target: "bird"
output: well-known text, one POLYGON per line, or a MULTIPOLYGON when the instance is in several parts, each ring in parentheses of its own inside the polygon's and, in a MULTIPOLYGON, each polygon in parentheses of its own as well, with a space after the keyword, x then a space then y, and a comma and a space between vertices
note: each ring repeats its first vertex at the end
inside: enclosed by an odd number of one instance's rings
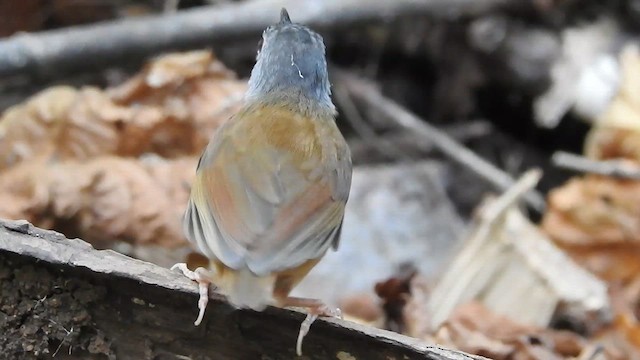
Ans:
POLYGON ((196 327, 202 321, 208 300, 209 285, 215 286, 234 307, 262 311, 268 306, 305 308, 308 314, 301 326, 296 345, 296 354, 301 355, 302 340, 317 317, 342 317, 339 309, 330 307, 318 299, 289 296, 291 291, 312 269, 330 249, 337 250, 351 185, 352 163, 350 150, 336 123, 337 111, 332 99, 323 37, 308 27, 291 21, 287 10, 282 8, 279 22, 266 28, 263 32, 244 98, 238 111, 223 123, 214 134, 200 157, 183 221, 185 236, 209 261, 209 266, 190 270, 184 262, 172 266, 199 285, 198 317, 195 322, 196 327))

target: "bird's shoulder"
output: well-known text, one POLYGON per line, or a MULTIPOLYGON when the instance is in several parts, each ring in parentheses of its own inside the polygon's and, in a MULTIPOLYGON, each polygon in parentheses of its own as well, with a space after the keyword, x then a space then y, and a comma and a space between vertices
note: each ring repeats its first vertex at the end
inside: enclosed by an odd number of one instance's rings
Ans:
POLYGON ((231 121, 235 123, 231 130, 233 138, 244 144, 235 144, 242 148, 249 149, 264 146, 288 153, 295 158, 321 157, 326 150, 327 143, 336 143, 336 136, 340 141, 341 137, 332 115, 322 113, 311 115, 300 112, 286 106, 254 105, 241 110, 231 121))

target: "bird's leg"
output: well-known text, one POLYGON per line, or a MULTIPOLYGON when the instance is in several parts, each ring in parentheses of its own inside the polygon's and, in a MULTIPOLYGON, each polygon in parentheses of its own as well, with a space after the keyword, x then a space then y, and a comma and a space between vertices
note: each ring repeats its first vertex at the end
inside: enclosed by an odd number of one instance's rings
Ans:
POLYGON ((170 268, 173 270, 178 269, 189 279, 197 282, 199 287, 199 299, 198 303, 199 313, 197 318, 194 323, 197 327, 200 324, 203 318, 209 297, 209 285, 213 283, 215 274, 216 273, 202 267, 198 267, 193 271, 189 270, 185 263, 177 263, 170 268))
POLYGON ((298 356, 302 356, 302 342, 304 338, 309 331, 311 325, 319 316, 330 317, 335 317, 342 318, 342 314, 339 308, 331 308, 318 299, 314 299, 294 297, 286 296, 288 297, 283 298, 278 301, 281 307, 294 307, 307 308, 308 312, 307 316, 301 325, 296 345, 296 352, 298 356))

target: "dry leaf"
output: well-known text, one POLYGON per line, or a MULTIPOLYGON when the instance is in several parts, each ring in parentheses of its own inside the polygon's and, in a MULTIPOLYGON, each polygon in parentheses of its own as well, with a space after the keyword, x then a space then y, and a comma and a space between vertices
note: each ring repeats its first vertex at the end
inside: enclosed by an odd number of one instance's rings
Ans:
POLYGON ((548 208, 540 227, 559 245, 564 249, 580 264, 609 282, 616 281, 626 282, 640 274, 640 205, 640 182, 591 175, 572 179, 564 185, 550 192, 548 200, 548 208))
POLYGON ((0 170, 19 163, 24 160, 52 154, 54 150, 54 143, 62 130, 59 124, 66 122, 67 114, 77 95, 77 91, 70 87, 63 86, 47 89, 34 96, 25 103, 7 109, 0 120, 0 170))
MULTIPOLYGON (((161 139, 170 137, 178 127, 185 126, 193 127, 194 131, 189 142, 195 152, 199 152, 208 142, 215 129, 237 110, 246 90, 246 83, 241 81, 208 51, 193 51, 188 53, 170 54, 159 57, 147 65, 142 72, 123 84, 108 91, 112 99, 118 104, 143 110, 155 109, 171 119, 171 124, 167 124, 166 128, 159 127, 156 131, 161 139)), ((153 147, 160 154, 166 147, 173 148, 184 146, 184 137, 180 137, 175 141, 166 141, 153 147)))
POLYGON ((616 359, 623 359, 636 360, 640 359, 640 322, 638 319, 638 307, 640 299, 640 278, 636 278, 634 282, 625 287, 612 285, 610 293, 615 314, 615 320, 610 326, 597 333, 594 337, 599 342, 606 345, 610 349, 615 349, 614 355, 616 359))
POLYGON ((143 245, 174 246, 185 242, 181 227, 181 218, 188 199, 189 187, 195 172, 196 160, 216 128, 231 115, 240 104, 247 83, 240 81, 206 50, 166 55, 151 61, 142 72, 120 86, 105 91, 90 87, 79 89, 63 86, 50 88, 7 110, 0 119, 0 216, 13 219, 27 219, 39 226, 58 230, 69 236, 79 236, 101 246, 116 240, 143 245))
POLYGON ((210 52, 199 51, 190 53, 170 54, 152 61, 143 72, 121 86, 104 92, 98 89, 89 87, 78 90, 68 87, 55 87, 39 93, 26 102, 8 109, 0 120, 0 171, 23 161, 46 157, 54 160, 87 159, 105 155, 138 156, 145 153, 154 153, 167 157, 174 157, 199 154, 217 127, 235 111, 246 87, 245 82, 237 80, 210 52))
POLYGON ((120 240, 145 244, 156 244, 166 246, 184 245, 185 241, 182 234, 181 217, 186 206, 190 183, 195 173, 196 158, 170 160, 139 161, 114 157, 103 157, 84 162, 72 161, 57 163, 25 163, 0 174, 0 197, 10 201, 0 203, 0 217, 11 218, 24 218, 38 225, 49 225, 71 236, 78 236, 99 246, 105 242, 120 240), (15 204, 19 204, 20 214, 16 214, 15 204))
POLYGON ((589 158, 602 160, 609 159, 628 159, 636 161, 640 161, 640 127, 637 131, 626 128, 620 128, 605 126, 600 126, 592 129, 588 135, 585 144, 585 153, 589 158))
POLYGON ((489 357, 493 359, 534 359, 539 360, 572 358, 579 356, 586 347, 587 341, 576 334, 565 331, 538 328, 519 324, 506 317, 493 313, 481 304, 477 302, 471 302, 459 306, 436 333, 435 338, 439 343, 445 344, 470 353, 489 357))
POLYGON ((582 178, 574 178, 564 185, 551 191, 548 200, 549 206, 542 223, 542 228, 554 238, 559 243, 569 245, 588 245, 636 242, 640 245, 640 181, 621 180, 598 176, 586 176, 582 178))

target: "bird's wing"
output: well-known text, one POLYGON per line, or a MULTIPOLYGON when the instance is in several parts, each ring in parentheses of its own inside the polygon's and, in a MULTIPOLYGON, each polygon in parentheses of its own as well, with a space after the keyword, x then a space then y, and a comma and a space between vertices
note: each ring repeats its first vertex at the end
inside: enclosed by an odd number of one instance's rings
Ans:
POLYGON ((201 159, 185 219, 185 229, 188 237, 199 245, 202 251, 232 268, 248 267, 258 275, 296 267, 307 260, 321 257, 331 245, 337 246, 338 240, 351 181, 351 161, 349 151, 332 118, 319 125, 284 111, 272 110, 252 111, 251 118, 234 119, 217 134, 201 159))

